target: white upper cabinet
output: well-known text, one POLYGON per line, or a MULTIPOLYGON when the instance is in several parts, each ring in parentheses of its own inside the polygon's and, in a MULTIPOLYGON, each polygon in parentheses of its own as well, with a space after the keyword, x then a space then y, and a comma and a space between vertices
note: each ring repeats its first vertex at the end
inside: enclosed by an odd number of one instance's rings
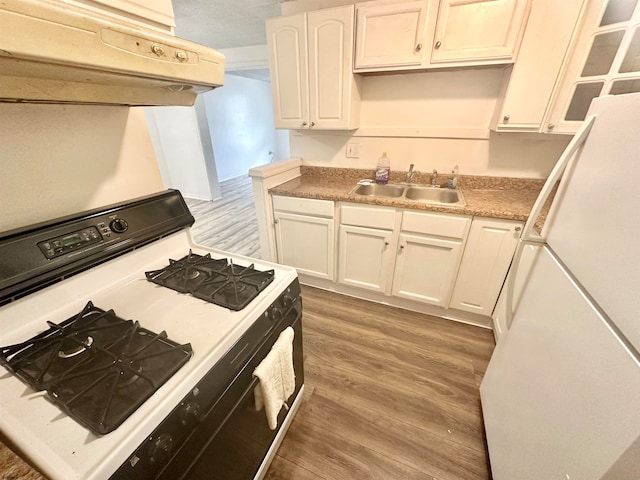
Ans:
POLYGON ((427 35, 427 19, 429 15, 429 9, 433 7, 430 3, 422 0, 414 1, 390 4, 386 2, 368 2, 357 7, 356 42, 356 48, 355 69, 394 67, 401 66, 422 66, 431 39, 427 35))
POLYGON ((267 38, 269 50, 275 121, 276 128, 299 129, 353 129, 358 127, 359 117, 359 79, 352 74, 353 48, 354 5, 268 19, 267 24, 267 38))
POLYGON ((512 63, 525 26, 529 8, 529 0, 441 0, 430 63, 512 63))
POLYGON ((552 102, 547 122, 544 128, 544 132, 572 134, 576 132, 586 115, 592 99, 602 95, 611 94, 616 95, 640 91, 640 8, 638 0, 595 0, 588 3, 568 61, 565 66, 559 86, 552 102))
POLYGON ((514 61, 527 19, 531 0, 430 0, 418 0, 402 2, 391 2, 387 0, 379 0, 357 4, 356 51, 354 70, 359 72, 422 69, 456 66, 510 63, 514 61))
POLYGON ((546 112, 557 80, 578 23, 579 18, 586 0, 536 0, 532 4, 525 32, 520 47, 517 60, 512 69, 506 71, 491 127, 495 131, 539 132, 543 125, 546 112))
POLYGON ((306 13, 295 15, 270 19, 266 22, 269 53, 270 71, 273 94, 273 103, 276 127, 295 129, 308 126, 309 110, 308 59, 306 13))

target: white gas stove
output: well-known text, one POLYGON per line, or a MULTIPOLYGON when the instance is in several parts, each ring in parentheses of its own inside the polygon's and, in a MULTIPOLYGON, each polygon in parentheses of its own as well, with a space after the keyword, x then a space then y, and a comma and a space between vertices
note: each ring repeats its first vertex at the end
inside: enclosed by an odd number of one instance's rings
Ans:
MULTIPOLYGON (((27 235, 31 250, 22 260, 0 261, 1 286, 11 293, 0 310, 0 346, 19 344, 51 328, 47 322, 58 324, 79 314, 89 301, 104 311, 111 310, 119 319, 138 321, 141 327, 155 333, 165 332, 168 339, 193 354, 149 397, 109 433, 95 432, 67 413, 74 408, 58 405, 58 384, 48 383, 39 391, 11 372, 29 361, 11 363, 11 355, 2 350, 6 366, 0 370, 0 430, 30 462, 52 479, 161 478, 189 478, 201 469, 220 469, 220 478, 254 478, 263 474, 293 415, 302 386, 301 302, 296 272, 291 268, 235 255, 195 245, 188 230, 166 221, 157 211, 175 210, 177 204, 189 214, 178 192, 169 192, 137 203, 108 208, 44 227, 27 235), (193 256, 222 259, 242 270, 252 265, 256 272, 269 272, 270 280, 245 306, 235 310, 197 297, 188 285, 180 292, 149 281, 145 273, 164 269, 171 260, 186 259, 191 251, 193 256), (297 379, 291 412, 281 411, 280 430, 268 431, 264 414, 235 409, 241 401, 250 406, 256 382, 250 374, 286 325, 295 327, 294 360, 297 379), (251 467, 236 474, 211 459, 233 455, 222 436, 216 448, 214 439, 233 427, 234 415, 250 415, 237 423, 254 425, 240 436, 267 438, 266 445, 251 463, 251 467), (53 276, 47 273, 55 263, 83 265, 79 274, 66 267, 53 276), (27 262, 27 275, 19 276, 22 285, 6 287, 17 279, 13 265, 27 262), (38 282, 57 282, 41 289, 38 282), (40 261, 28 265, 32 255, 40 261), (92 224, 99 233, 96 241, 92 224)), ((69 359, 58 351, 53 363, 80 362, 98 347, 81 338, 69 359)), ((0 250, 25 249, 24 233, 12 234, 0 238, 0 250)), ((189 281, 208 273, 195 267, 181 274, 189 281)), ((112 384, 105 390, 118 392, 129 387, 112 384)), ((198 278, 195 283, 202 286, 206 280, 198 278)))

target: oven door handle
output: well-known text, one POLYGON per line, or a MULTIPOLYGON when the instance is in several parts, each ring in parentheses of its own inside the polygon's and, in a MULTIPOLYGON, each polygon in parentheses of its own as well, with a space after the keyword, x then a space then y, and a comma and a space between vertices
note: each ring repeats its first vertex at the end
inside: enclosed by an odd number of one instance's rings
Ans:
POLYGON ((243 402, 245 401, 247 396, 251 394, 260 381, 258 377, 253 377, 251 382, 238 399, 222 421, 212 437, 213 439, 217 435, 220 430, 224 427, 229 419, 243 402))

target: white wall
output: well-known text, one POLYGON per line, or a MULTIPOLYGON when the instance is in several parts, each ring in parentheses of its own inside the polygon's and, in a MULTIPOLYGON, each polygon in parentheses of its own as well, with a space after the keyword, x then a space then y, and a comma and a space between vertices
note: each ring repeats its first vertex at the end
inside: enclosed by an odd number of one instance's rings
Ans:
POLYGON ((212 197, 202 144, 199 132, 195 107, 185 107, 173 106, 171 107, 151 107, 145 109, 150 128, 159 166, 165 185, 169 188, 178 189, 185 197, 211 201, 212 197))
POLYGON ((248 174, 249 169, 269 162, 273 156, 269 152, 274 152, 276 158, 289 158, 286 139, 287 132, 276 133, 274 127, 271 88, 270 84, 262 81, 231 75, 225 75, 225 87, 203 94, 207 114, 219 180, 221 181, 248 174))
POLYGON ((383 151, 387 152, 391 160, 391 169, 406 171, 412 162, 416 169, 427 173, 436 168, 439 172, 449 172, 455 164, 459 165, 461 174, 472 175, 487 175, 534 178, 546 178, 568 142, 554 137, 547 140, 538 140, 522 134, 493 134, 489 140, 432 138, 354 137, 347 135, 291 134, 291 150, 294 157, 301 157, 306 165, 311 165, 346 168, 374 168, 383 151), (346 158, 346 143, 354 143, 359 146, 359 159, 346 158))
POLYGON ((57 217, 164 190, 164 186, 158 170, 144 115, 141 109, 124 107, 11 104, 0 104, 0 232, 57 217))
POLYGON ((497 134, 489 129, 502 78, 502 67, 446 70, 388 75, 363 76, 361 87, 361 105, 360 128, 353 132, 292 132, 291 137, 291 156, 303 158, 306 164, 336 167, 373 168, 383 151, 387 151, 392 162, 391 169, 407 170, 411 162, 420 171, 450 171, 457 163, 462 174, 539 178, 546 178, 568 142, 568 136, 558 136, 510 133, 497 134), (346 143, 355 143, 359 148, 359 158, 346 158, 346 143))

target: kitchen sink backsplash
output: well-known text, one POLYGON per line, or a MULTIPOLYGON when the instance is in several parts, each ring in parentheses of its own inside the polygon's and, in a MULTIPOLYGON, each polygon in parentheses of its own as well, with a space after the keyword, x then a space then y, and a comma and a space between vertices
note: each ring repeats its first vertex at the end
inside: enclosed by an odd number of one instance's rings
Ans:
MULTIPOLYGON (((539 191, 544 184, 545 180, 539 179, 465 175, 458 174, 458 187, 477 190, 524 190, 539 191)), ((375 169, 361 169, 321 167, 301 165, 301 172, 302 176, 316 177, 329 181, 351 181, 355 184, 360 179, 375 179, 375 169)), ((431 172, 420 172, 413 175, 413 183, 426 184, 431 184, 431 172)), ((390 183, 400 183, 405 181, 407 171, 395 171, 391 169, 390 183)), ((437 185, 445 186, 452 173, 439 172, 437 178, 437 185)))

